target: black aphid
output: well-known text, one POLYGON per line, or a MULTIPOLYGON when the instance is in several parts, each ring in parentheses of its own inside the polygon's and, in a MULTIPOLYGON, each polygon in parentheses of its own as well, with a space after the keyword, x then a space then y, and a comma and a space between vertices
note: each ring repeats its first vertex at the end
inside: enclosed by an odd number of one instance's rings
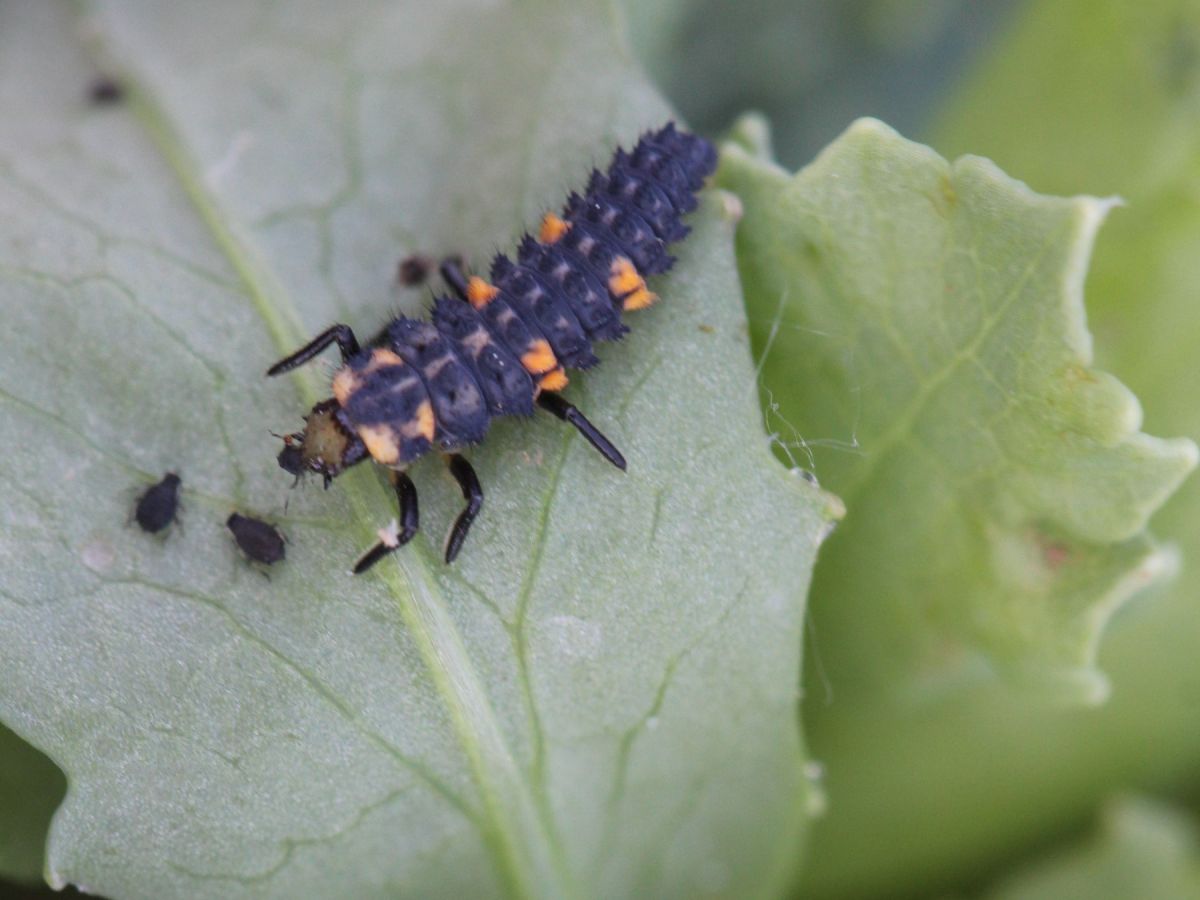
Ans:
POLYGON ((277 456, 278 465, 298 480, 305 473, 306 468, 301 451, 300 443, 291 435, 282 436, 284 446, 277 456))
POLYGON ((593 171, 583 194, 572 193, 560 214, 546 213, 536 236, 524 235, 515 256, 496 255, 487 279, 465 272, 461 260, 446 259, 440 273, 456 297, 436 298, 428 321, 398 316, 364 348, 348 325, 335 324, 268 370, 268 376, 291 371, 336 343, 343 366, 333 375, 332 396, 311 408, 304 430, 287 436, 278 463, 290 473, 316 472, 328 483, 347 468, 369 458, 389 469, 399 508, 399 521, 354 567, 359 573, 411 539, 418 528, 416 490, 405 470, 414 460, 435 449, 443 453, 466 502, 447 539, 444 558, 453 560, 482 504, 483 492, 472 466, 458 451, 481 442, 494 418, 507 415, 530 416, 539 407, 571 425, 614 466, 625 469, 623 454, 561 393, 568 383, 567 370, 595 366, 594 342, 617 340, 628 330, 621 315, 649 306, 656 298, 644 278, 669 270, 675 261, 666 248, 689 234, 681 218, 697 206, 696 194, 716 165, 716 150, 706 140, 677 130, 673 123, 642 137, 631 152, 618 149, 606 172, 593 171))
POLYGON ((283 536, 276 527, 267 522, 234 512, 227 520, 227 526, 232 533, 239 549, 252 561, 268 565, 281 561, 285 558, 285 544, 283 536))
POLYGON ((165 529, 177 518, 181 480, 177 473, 167 472, 162 480, 149 488, 138 498, 133 517, 144 532, 156 533, 165 529))

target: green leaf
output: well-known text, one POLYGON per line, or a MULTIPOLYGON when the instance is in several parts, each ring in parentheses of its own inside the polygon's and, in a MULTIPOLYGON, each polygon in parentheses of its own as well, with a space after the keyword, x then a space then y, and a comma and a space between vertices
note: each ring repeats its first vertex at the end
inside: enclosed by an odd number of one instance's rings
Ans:
POLYGON ((938 144, 955 153, 969 146, 984 150, 1009 170, 1042 190, 1068 193, 1086 190, 1122 191, 1127 199, 1165 185, 1193 164, 1198 129, 1193 107, 1200 74, 1200 10, 1189 0, 1045 0, 1029 4, 1018 28, 994 49, 946 106, 935 134, 938 144), (1071 152, 1086 142, 1093 151, 1083 158, 1071 152), (1062 50, 1070 50, 1071 66, 1063 65, 1062 50), (1034 130, 1023 134, 1013 131, 1017 123, 1034 130))
POLYGON ((462 252, 479 266, 586 178, 588 167, 668 114, 631 65, 606 5, 478 8, 470 4, 164 4, 103 3, 76 19, 59 3, 7 6, 0 41, 0 300, 6 325, 0 357, 0 420, 11 447, 0 496, 0 718, 63 767, 70 787, 50 833, 47 868, 54 885, 72 881, 109 896, 590 896, 772 893, 789 875, 807 792, 794 706, 805 588, 833 502, 776 464, 761 428, 732 249, 732 202, 706 195, 674 272, 654 285, 664 302, 631 321, 635 331, 568 391, 626 452, 630 472, 622 476, 557 421, 501 422, 473 459, 488 494, 484 513, 453 569, 438 562, 441 536, 463 501, 435 459, 416 467, 425 530, 414 545, 360 579, 346 568, 395 512, 380 477, 362 467, 329 490, 288 491, 270 431, 290 430, 328 383, 320 373, 267 381, 264 366, 334 320, 371 332, 398 306, 418 311, 427 297, 392 286, 397 260, 410 252, 462 252), (288 559, 265 578, 238 560, 222 523, 233 507, 267 515, 288 534, 288 559), (160 541, 126 525, 133 495, 168 468, 184 476, 184 524, 160 541), (84 96, 95 67, 120 70, 130 91, 127 105, 88 107, 84 96))
POLYGON ((40 879, 43 869, 43 846, 52 813, 62 798, 65 786, 62 774, 48 759, 0 724, 0 878, 30 882, 40 879))
POLYGON ((718 0, 622 0, 632 42, 639 59, 675 107, 701 130, 723 131, 750 106, 770 117, 779 159, 789 167, 805 161, 844 130, 848 122, 865 115, 880 116, 904 132, 923 126, 977 49, 1008 19, 1015 0, 936 0, 756 0, 747 4, 718 0))
MULTIPOLYGON (((1100 635, 1112 612, 1133 593, 1172 569, 1172 559, 1144 536, 1145 521, 1196 463, 1196 448, 1189 440, 1163 441, 1140 434, 1141 412, 1133 395, 1112 377, 1091 367, 1091 341, 1084 325, 1082 285, 1092 238, 1110 204, 1097 199, 1040 197, 978 157, 948 162, 875 122, 864 119, 794 178, 743 146, 728 147, 720 182, 740 194, 748 210, 738 232, 739 261, 763 366, 763 380, 784 438, 803 450, 820 480, 844 498, 850 515, 817 567, 814 614, 828 677, 841 690, 925 695, 975 678, 982 663, 1076 702, 1097 703, 1106 696, 1106 683, 1095 662, 1100 635)), ((761 128, 752 125, 744 142, 762 146, 761 128)))
MULTIPOLYGON (((1098 710, 1049 710, 985 686, 906 717, 866 704, 835 703, 807 721, 815 753, 829 761, 827 791, 837 799, 815 833, 805 877, 809 892, 859 896, 880 890, 928 894, 935 883, 949 887, 994 871, 1038 841, 1060 840, 1114 791, 1131 784, 1194 791, 1198 785, 1200 657, 1195 651, 1200 630, 1200 482, 1193 476, 1154 519, 1154 532, 1176 543, 1183 563, 1179 579, 1147 595, 1112 623, 1101 648, 1100 664, 1113 685, 1111 700, 1098 710)), ((1200 293, 1200 121, 1196 118, 1200 25, 1190 0, 1143 3, 1132 0, 1048 0, 1024 4, 1025 16, 955 101, 933 142, 945 153, 983 153, 1041 192, 1120 194, 1124 199, 1100 231, 1087 280, 1087 303, 1098 359, 1132 387, 1144 403, 1148 430, 1200 437, 1200 369, 1194 364, 1200 329, 1196 300, 1200 293)))
MULTIPOLYGON (((939 144, 954 149, 973 145, 1041 189, 1053 191, 1101 190, 1121 195, 1125 203, 1102 233, 1089 285, 1089 300, 1098 337, 1098 351, 1122 372, 1144 401, 1152 426, 1200 436, 1200 417, 1194 401, 1200 382, 1193 360, 1200 320, 1193 310, 1200 268, 1193 250, 1200 230, 1199 165, 1200 123, 1194 112, 1200 89, 1200 10, 1189 0, 1103 0, 1033 3, 1026 21, 960 93, 944 117, 937 134, 939 144), (1068 72, 1061 69, 1061 49, 1068 40, 1076 49, 1068 72), (981 98, 988 98, 988 115, 981 114, 981 98)), ((1191 547, 1200 515, 1200 484, 1192 484, 1168 513, 1172 532, 1191 547)))
POLYGON ((992 900, 1125 900, 1136 896, 1160 900, 1191 900, 1200 895, 1200 847, 1194 823, 1183 813, 1150 800, 1126 796, 1110 803, 1104 812, 1098 832, 1082 844, 1057 853, 1004 880, 1001 886, 987 895, 992 900))

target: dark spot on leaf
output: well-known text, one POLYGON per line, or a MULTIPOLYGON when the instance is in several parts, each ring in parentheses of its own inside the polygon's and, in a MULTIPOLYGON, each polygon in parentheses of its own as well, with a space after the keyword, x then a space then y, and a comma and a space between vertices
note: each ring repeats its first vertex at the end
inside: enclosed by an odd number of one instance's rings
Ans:
POLYGON ((1191 22, 1177 18, 1172 24, 1160 51, 1155 57, 1165 89, 1170 94, 1176 97, 1190 95, 1196 87, 1200 70, 1200 34, 1191 22))
POLYGON ((419 254, 415 254, 404 259, 399 263, 397 271, 397 281, 403 286, 416 286, 424 283, 434 266, 434 262, 431 258, 419 254))
POLYGON ((90 103, 95 106, 107 106, 119 104, 125 99, 126 93, 125 89, 121 82, 114 77, 106 76, 100 76, 93 81, 88 89, 88 98, 90 103))

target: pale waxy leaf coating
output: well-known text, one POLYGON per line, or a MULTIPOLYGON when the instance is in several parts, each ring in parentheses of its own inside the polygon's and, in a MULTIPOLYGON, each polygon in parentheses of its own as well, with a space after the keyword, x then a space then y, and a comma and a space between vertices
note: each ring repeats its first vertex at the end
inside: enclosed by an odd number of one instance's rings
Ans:
POLYGON ((353 557, 394 514, 386 488, 367 467, 342 477, 334 490, 289 490, 270 430, 286 431, 328 386, 320 366, 295 381, 263 378, 266 365, 336 319, 371 334, 398 305, 418 312, 426 296, 394 287, 396 262, 410 252, 462 252, 479 267, 624 143, 668 117, 615 36, 610 8, 369 2, 297 8, 288 3, 48 4, 6 7, 0 42, 0 306, 6 327, 0 357, 0 429, 21 439, 0 488, 0 718, 65 770, 70 789, 49 833, 47 876, 116 897, 752 895, 775 891, 790 875, 807 792, 795 712, 803 602, 813 558, 836 504, 773 461, 762 431, 732 246, 736 202, 707 192, 673 274, 653 285, 664 301, 631 321, 635 331, 567 391, 627 454, 629 473, 617 473, 558 421, 501 422, 472 458, 488 494, 484 512, 454 569, 438 562, 441 539, 462 501, 435 459, 416 467, 424 531, 416 543, 362 579, 346 574, 353 557), (275 521, 291 542, 268 580, 239 561, 222 524, 234 507, 275 521), (125 525, 133 496, 169 468, 184 478, 182 526, 160 541, 125 525), (85 88, 99 66, 127 80, 128 104, 89 108, 85 88))

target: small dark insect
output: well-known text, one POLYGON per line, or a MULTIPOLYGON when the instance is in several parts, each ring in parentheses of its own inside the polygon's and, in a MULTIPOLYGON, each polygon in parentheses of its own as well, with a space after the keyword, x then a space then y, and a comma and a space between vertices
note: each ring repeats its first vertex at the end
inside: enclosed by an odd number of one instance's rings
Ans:
POLYGON ((397 270, 397 280, 403 287, 415 286, 423 284, 436 264, 434 260, 427 256, 417 254, 406 258, 401 261, 397 270))
POLYGON ((177 517, 181 479, 176 473, 167 472, 161 481, 148 488, 138 499, 135 507, 134 518, 143 531, 150 533, 157 533, 168 527, 177 517))
POLYGON ((670 269, 675 261, 666 249, 690 232, 681 219, 697 207, 696 195, 717 164, 716 150, 707 140, 679 131, 671 124, 643 136, 629 153, 619 148, 605 173, 594 169, 582 194, 572 193, 560 213, 546 213, 535 236, 526 234, 519 242, 515 260, 501 254, 494 258, 487 278, 467 274, 460 259, 444 259, 439 271, 455 296, 436 298, 428 321, 399 316, 363 348, 346 324, 335 324, 268 370, 270 377, 295 369, 336 343, 343 363, 332 379, 332 397, 313 406, 302 431, 288 435, 277 461, 288 473, 314 472, 328 484, 344 470, 369 458, 389 469, 400 518, 353 567, 359 573, 413 538, 418 529, 417 492, 405 469, 434 448, 442 452, 466 502, 446 539, 445 562, 454 560, 484 500, 473 466, 458 452, 482 441, 495 417, 532 415, 537 407, 572 425, 608 461, 624 471, 627 462, 614 445, 561 392, 568 384, 567 370, 595 366, 594 342, 619 340, 628 330, 621 315, 647 307, 657 299, 644 279, 670 269))
POLYGON ((277 456, 278 465, 283 469, 294 476, 297 483, 306 470, 301 451, 300 444, 293 435, 275 435, 284 441, 284 446, 277 456))
POLYGON ((227 526, 232 533, 239 549, 252 561, 268 565, 281 561, 285 558, 285 544, 283 536, 276 527, 267 522, 234 512, 227 520, 227 526))
POLYGON ((94 105, 99 106, 114 105, 123 101, 125 97, 125 88, 117 79, 107 76, 100 76, 93 81, 89 87, 88 92, 89 101, 94 105))

